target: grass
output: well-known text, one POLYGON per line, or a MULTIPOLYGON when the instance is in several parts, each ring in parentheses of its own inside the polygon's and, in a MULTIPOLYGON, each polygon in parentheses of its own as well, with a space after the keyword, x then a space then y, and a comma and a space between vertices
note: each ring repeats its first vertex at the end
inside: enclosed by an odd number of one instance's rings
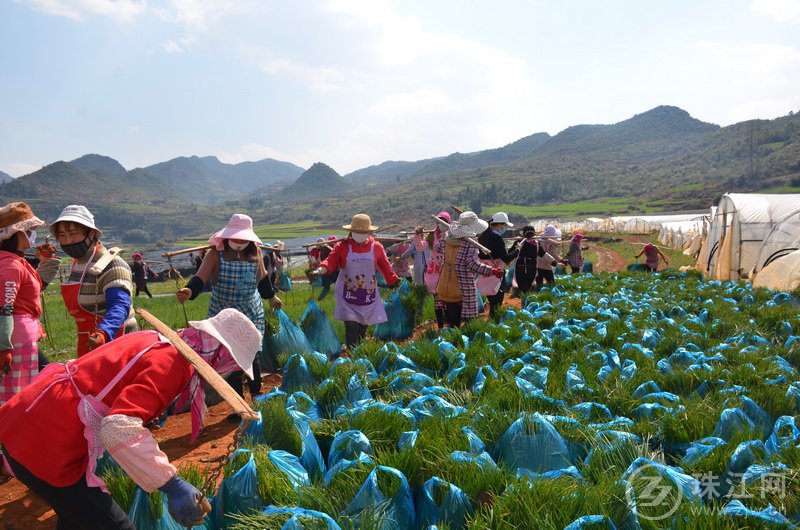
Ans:
MULTIPOLYGON (((619 528, 624 527, 628 509, 621 477, 633 460, 642 457, 680 467, 684 473, 722 475, 739 443, 755 439, 765 440, 770 430, 734 430, 730 440, 693 464, 683 459, 685 447, 713 433, 724 409, 740 406, 746 394, 773 419, 783 415, 795 416, 799 411, 785 393, 800 368, 800 349, 783 347, 786 337, 800 332, 796 301, 775 306, 767 304, 775 295, 738 282, 703 282, 697 275, 668 272, 652 275, 626 273, 562 278, 557 289, 530 295, 527 302, 551 305, 542 316, 509 315, 501 324, 476 319, 457 332, 441 333, 458 351, 440 356, 436 333, 429 333, 412 342, 398 342, 394 348, 371 338, 350 352, 350 359, 334 367, 321 362, 311 368, 320 384, 305 389, 320 406, 325 419, 311 426, 325 456, 337 431, 359 429, 372 443, 375 463, 400 470, 415 489, 434 475, 465 491, 475 511, 468 528, 562 528, 585 514, 605 515, 619 528), (471 450, 462 427, 470 427, 496 457, 501 454, 498 443, 513 422, 536 413, 554 415, 550 422, 568 444, 570 461, 583 477, 533 481, 516 477, 516 470, 453 460, 452 452, 471 450), (467 411, 453 418, 413 420, 399 410, 423 390, 390 382, 413 383, 413 376, 395 374, 401 354, 411 359, 417 369, 447 389, 440 396, 467 411), (336 414, 354 375, 375 401, 357 411, 336 414), (526 360, 533 367, 549 369, 543 393, 522 391, 516 377, 526 360), (613 356, 613 349, 621 361, 635 361, 636 371, 627 378, 616 368, 603 380, 597 375, 613 356), (617 423, 599 413, 585 419, 568 408, 587 401, 607 405, 617 423), (649 419, 626 420, 639 405, 658 401, 672 410, 649 419), (678 397, 676 402, 633 395, 636 388, 649 381, 678 397), (573 365, 584 376, 586 389, 576 392, 567 389, 567 373, 573 365), (397 442, 404 431, 418 430, 414 447, 400 449, 397 442), (498 377, 487 377, 480 392, 475 387, 475 375, 493 368, 498 377), (603 431, 626 431, 640 436, 642 442, 618 442, 625 439, 603 431), (465 365, 458 376, 447 377, 460 353, 465 365), (633 347, 644 342, 645 330, 655 332, 646 352, 633 347), (777 355, 788 361, 791 369, 776 363, 777 355), (558 329, 570 329, 571 338, 560 337, 558 329), (361 360, 368 360, 379 373, 374 375, 361 360)), ((343 528, 354 528, 356 519, 342 514, 374 465, 362 463, 335 476, 327 488, 320 481, 296 490, 264 459, 270 447, 300 455, 299 435, 285 409, 285 396, 259 404, 268 445, 253 448, 259 476, 259 495, 277 505, 298 506, 330 513, 343 528)), ((800 451, 794 443, 774 456, 758 455, 758 464, 784 463, 788 466, 786 494, 782 499, 756 481, 748 489, 755 500, 745 505, 758 510, 771 504, 790 517, 800 510, 800 451)), ((757 522, 720 515, 717 501, 696 505, 686 502, 667 526, 677 528, 761 528, 757 522)), ((179 327, 184 315, 173 297, 137 300, 171 325, 179 327)), ((284 295, 286 312, 296 323, 312 293, 308 285, 298 285, 296 290, 284 295)), ((239 527, 279 528, 288 517, 251 514, 238 518, 239 527)), ((186 305, 191 318, 203 318, 209 295, 186 305)), ((130 490, 121 477, 108 477, 123 503, 130 490)), ((397 480, 383 474, 378 480, 387 492, 398 489, 397 480)), ((361 528, 377 527, 380 514, 368 513, 361 521, 361 528)), ((175 285, 152 284, 163 292, 172 293, 175 285)), ((321 305, 329 315, 334 303, 328 298, 321 305)), ((526 436, 535 435, 534 422, 527 422, 526 436)), ((426 299, 422 318, 433 317, 426 299)), ((642 521, 643 528, 656 528, 655 523, 642 521)))
POLYGON ((557 204, 536 206, 525 206, 509 204, 488 204, 483 206, 484 211, 503 211, 524 216, 531 219, 545 217, 558 217, 562 218, 582 216, 601 216, 623 214, 628 214, 633 212, 644 213, 651 211, 658 211, 658 208, 649 207, 647 202, 627 197, 602 197, 597 199, 569 202, 562 202, 557 204))

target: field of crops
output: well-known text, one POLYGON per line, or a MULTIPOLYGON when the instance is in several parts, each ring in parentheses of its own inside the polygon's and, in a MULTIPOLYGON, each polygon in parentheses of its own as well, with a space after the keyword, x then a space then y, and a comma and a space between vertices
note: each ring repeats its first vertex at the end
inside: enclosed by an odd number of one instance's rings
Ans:
MULTIPOLYGON (((703 282, 697 275, 667 272, 656 275, 630 274, 571 277, 523 301, 522 309, 509 309, 498 323, 476 320, 457 332, 428 332, 407 343, 370 340, 332 365, 324 355, 314 354, 301 331, 309 326, 307 316, 300 327, 286 319, 269 342, 284 365, 282 387, 256 401, 262 420, 248 426, 245 451, 235 454, 214 497, 208 528, 523 528, 778 528, 800 523, 800 416, 800 323, 797 300, 788 294, 753 290, 745 283, 703 282)), ((125 508, 162 526, 170 521, 160 499, 148 499, 116 472, 113 491, 125 508)), ((325 308, 315 313, 314 329, 327 320, 325 308)), ((181 470, 197 483, 201 473, 191 468, 181 470)))

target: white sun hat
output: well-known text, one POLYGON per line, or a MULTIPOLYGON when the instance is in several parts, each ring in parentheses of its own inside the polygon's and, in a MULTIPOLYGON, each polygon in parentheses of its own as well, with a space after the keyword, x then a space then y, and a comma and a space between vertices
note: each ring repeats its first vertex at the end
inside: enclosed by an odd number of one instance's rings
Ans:
POLYGON ((509 228, 514 226, 511 222, 510 224, 507 214, 501 211, 494 214, 489 220, 489 224, 504 224, 509 228))
POLYGON ((56 220, 50 224, 49 229, 52 235, 56 237, 56 225, 60 222, 73 222, 94 230, 98 231, 98 237, 102 235, 102 231, 96 227, 94 217, 88 209, 82 205, 67 205, 61 212, 56 220))
POLYGON ((237 365, 253 380, 252 364, 256 354, 260 350, 262 342, 261 334, 253 323, 241 312, 232 308, 225 308, 216 315, 207 319, 199 321, 189 321, 188 325, 213 337, 230 352, 237 365))
POLYGON ((545 228, 541 235, 542 238, 553 239, 560 239, 561 235, 560 231, 552 224, 547 224, 545 228))
POLYGON ((460 214, 458 219, 450 224, 449 235, 451 239, 458 239, 468 237, 475 237, 486 230, 488 227, 488 223, 478 218, 477 214, 471 211, 465 211, 460 214))

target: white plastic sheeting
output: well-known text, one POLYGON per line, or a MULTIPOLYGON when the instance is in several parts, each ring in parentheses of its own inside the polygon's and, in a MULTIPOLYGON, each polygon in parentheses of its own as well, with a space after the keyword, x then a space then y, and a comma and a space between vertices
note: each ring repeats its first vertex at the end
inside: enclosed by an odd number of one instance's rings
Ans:
POLYGON ((795 251, 774 260, 767 265, 758 273, 753 281, 753 287, 762 287, 775 290, 791 292, 800 287, 800 251, 795 251))
POLYGON ((800 208, 786 215, 774 226, 762 242, 756 257, 751 277, 757 274, 764 268, 774 261, 784 256, 800 249, 800 208))
POLYGON ((709 276, 720 280, 739 279, 753 268, 762 242, 777 223, 784 217, 800 207, 800 194, 741 194, 731 193, 723 196, 712 219, 707 245, 706 272, 709 276))

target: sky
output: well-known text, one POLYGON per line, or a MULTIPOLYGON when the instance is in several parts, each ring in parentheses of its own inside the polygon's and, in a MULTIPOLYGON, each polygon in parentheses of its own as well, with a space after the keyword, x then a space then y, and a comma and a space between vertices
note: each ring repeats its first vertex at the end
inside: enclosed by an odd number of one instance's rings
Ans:
POLYGON ((660 105, 677 105, 698 119, 723 126, 754 118, 769 119, 800 111, 800 0, 302 0, 0 0, 0 170, 17 178, 53 162, 95 153, 113 157, 129 170, 184 156, 216 156, 227 164, 271 158, 306 167, 324 161, 341 175, 389 160, 414 160, 499 147, 540 131, 554 135, 571 125, 616 123, 660 105))

